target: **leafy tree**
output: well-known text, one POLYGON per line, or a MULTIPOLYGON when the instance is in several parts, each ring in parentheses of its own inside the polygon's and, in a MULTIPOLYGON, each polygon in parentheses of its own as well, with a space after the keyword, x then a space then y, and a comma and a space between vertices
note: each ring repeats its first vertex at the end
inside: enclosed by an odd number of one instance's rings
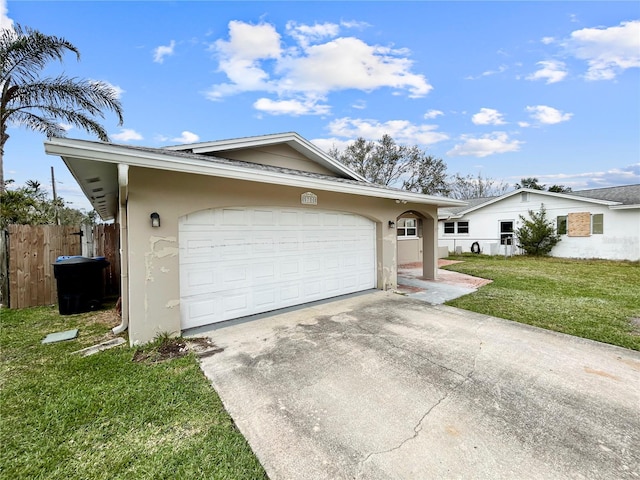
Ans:
MULTIPOLYGON (((88 213, 81 210, 66 207, 63 199, 59 198, 55 201, 49 198, 46 191, 42 189, 39 182, 30 179, 24 186, 14 189, 6 189, 0 193, 0 228, 5 228, 10 224, 27 224, 31 225, 56 224, 56 214, 61 225, 72 225, 87 224, 92 225, 96 223, 97 213, 93 210, 88 213)), ((5 184, 10 185, 14 181, 8 180, 5 184)))
POLYGON ((529 218, 520 215, 522 226, 516 229, 515 234, 520 248, 524 249, 527 255, 541 256, 548 255, 556 244, 561 240, 559 235, 556 234, 556 229, 552 221, 547 219, 545 205, 541 205, 541 209, 537 212, 529 210, 529 218))
POLYGON ((490 178, 483 178, 480 172, 477 177, 471 175, 463 176, 457 173, 451 177, 450 187, 451 191, 450 196, 457 199, 465 200, 477 198, 482 198, 495 196, 499 196, 505 193, 509 190, 509 185, 503 182, 498 182, 490 178))
POLYGON ((562 193, 568 193, 572 192, 572 191, 571 187, 567 187, 563 185, 559 185, 555 184, 551 186, 548 189, 549 192, 562 193))
POLYGON ((538 190, 545 190, 546 185, 540 185, 538 178, 530 177, 526 178, 522 178, 520 183, 515 184, 515 189, 526 188, 538 190))
POLYGON ((4 189, 3 160, 5 145, 9 137, 7 130, 10 125, 19 125, 44 134, 50 137, 65 137, 65 131, 60 122, 71 124, 97 136, 102 141, 108 141, 108 135, 103 126, 94 117, 104 118, 103 110, 111 110, 118 116, 120 126, 123 122, 122 108, 116 90, 106 82, 71 78, 61 75, 53 78, 40 76, 50 62, 54 60, 62 61, 65 53, 74 53, 79 61, 81 55, 75 46, 63 38, 46 35, 30 28, 17 25, 0 31, 0 194, 4 189))
POLYGON ((368 180, 374 183, 387 186, 392 186, 402 182, 402 189, 429 194, 439 194, 446 195, 450 192, 446 177, 446 166, 443 161, 428 155, 416 146, 408 146, 398 145, 391 136, 385 134, 381 139, 375 142, 359 137, 342 152, 333 147, 329 152, 330 155, 368 180))

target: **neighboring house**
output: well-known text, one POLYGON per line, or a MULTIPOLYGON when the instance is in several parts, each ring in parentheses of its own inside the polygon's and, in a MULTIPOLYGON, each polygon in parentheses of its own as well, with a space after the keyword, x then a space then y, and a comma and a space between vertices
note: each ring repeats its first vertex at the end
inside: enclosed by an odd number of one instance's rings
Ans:
POLYGON ((438 242, 441 247, 446 247, 450 252, 479 250, 488 255, 520 253, 514 241, 515 230, 522 224, 520 216, 528 218, 530 209, 537 212, 544 204, 548 219, 554 222, 562 240, 552 249, 551 256, 570 258, 596 258, 618 260, 640 260, 640 185, 624 186, 586 190, 568 193, 559 193, 530 189, 519 189, 497 197, 469 200, 467 206, 440 208, 438 242))
POLYGON ((177 334, 201 326, 368 289, 393 289, 397 287, 397 252, 396 221, 408 211, 421 222, 424 277, 435 278, 437 271, 437 212, 440 207, 463 205, 460 201, 397 190, 371 184, 295 133, 287 133, 162 148, 145 148, 71 139, 52 139, 44 143, 47 154, 60 155, 103 221, 113 219, 120 225, 121 259, 122 325, 114 329, 117 333, 128 327, 131 344, 149 341, 161 333, 177 334))

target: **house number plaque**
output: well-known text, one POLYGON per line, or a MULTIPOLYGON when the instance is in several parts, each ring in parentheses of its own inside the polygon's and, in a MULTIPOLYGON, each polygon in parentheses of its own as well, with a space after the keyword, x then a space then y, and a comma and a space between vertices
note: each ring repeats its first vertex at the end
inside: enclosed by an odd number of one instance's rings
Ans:
POLYGON ((301 195, 301 204, 306 205, 317 205, 317 195, 311 192, 306 192, 301 195))

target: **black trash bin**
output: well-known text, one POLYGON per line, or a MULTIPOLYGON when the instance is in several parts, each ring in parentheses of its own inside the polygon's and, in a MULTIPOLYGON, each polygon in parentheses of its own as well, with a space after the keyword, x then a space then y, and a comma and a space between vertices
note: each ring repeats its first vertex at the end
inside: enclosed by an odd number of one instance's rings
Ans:
POLYGON ((78 256, 61 257, 53 264, 55 277, 57 282, 59 313, 65 315, 80 313, 98 309, 101 305, 104 295, 104 277, 103 270, 110 264, 103 257, 93 258, 78 256))

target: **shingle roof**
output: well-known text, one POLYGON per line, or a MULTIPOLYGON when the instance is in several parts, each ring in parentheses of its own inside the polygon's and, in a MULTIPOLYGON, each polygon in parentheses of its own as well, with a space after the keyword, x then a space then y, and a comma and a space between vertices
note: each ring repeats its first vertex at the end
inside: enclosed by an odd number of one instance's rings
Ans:
POLYGON ((454 215, 487 202, 498 197, 493 196, 491 197, 486 197, 470 199, 466 199, 467 205, 452 207, 443 207, 439 208, 438 212, 440 217, 450 215, 454 215))
POLYGON ((624 205, 635 205, 640 204, 640 184, 632 185, 583 190, 568 193, 571 195, 603 200, 618 202, 624 205))

